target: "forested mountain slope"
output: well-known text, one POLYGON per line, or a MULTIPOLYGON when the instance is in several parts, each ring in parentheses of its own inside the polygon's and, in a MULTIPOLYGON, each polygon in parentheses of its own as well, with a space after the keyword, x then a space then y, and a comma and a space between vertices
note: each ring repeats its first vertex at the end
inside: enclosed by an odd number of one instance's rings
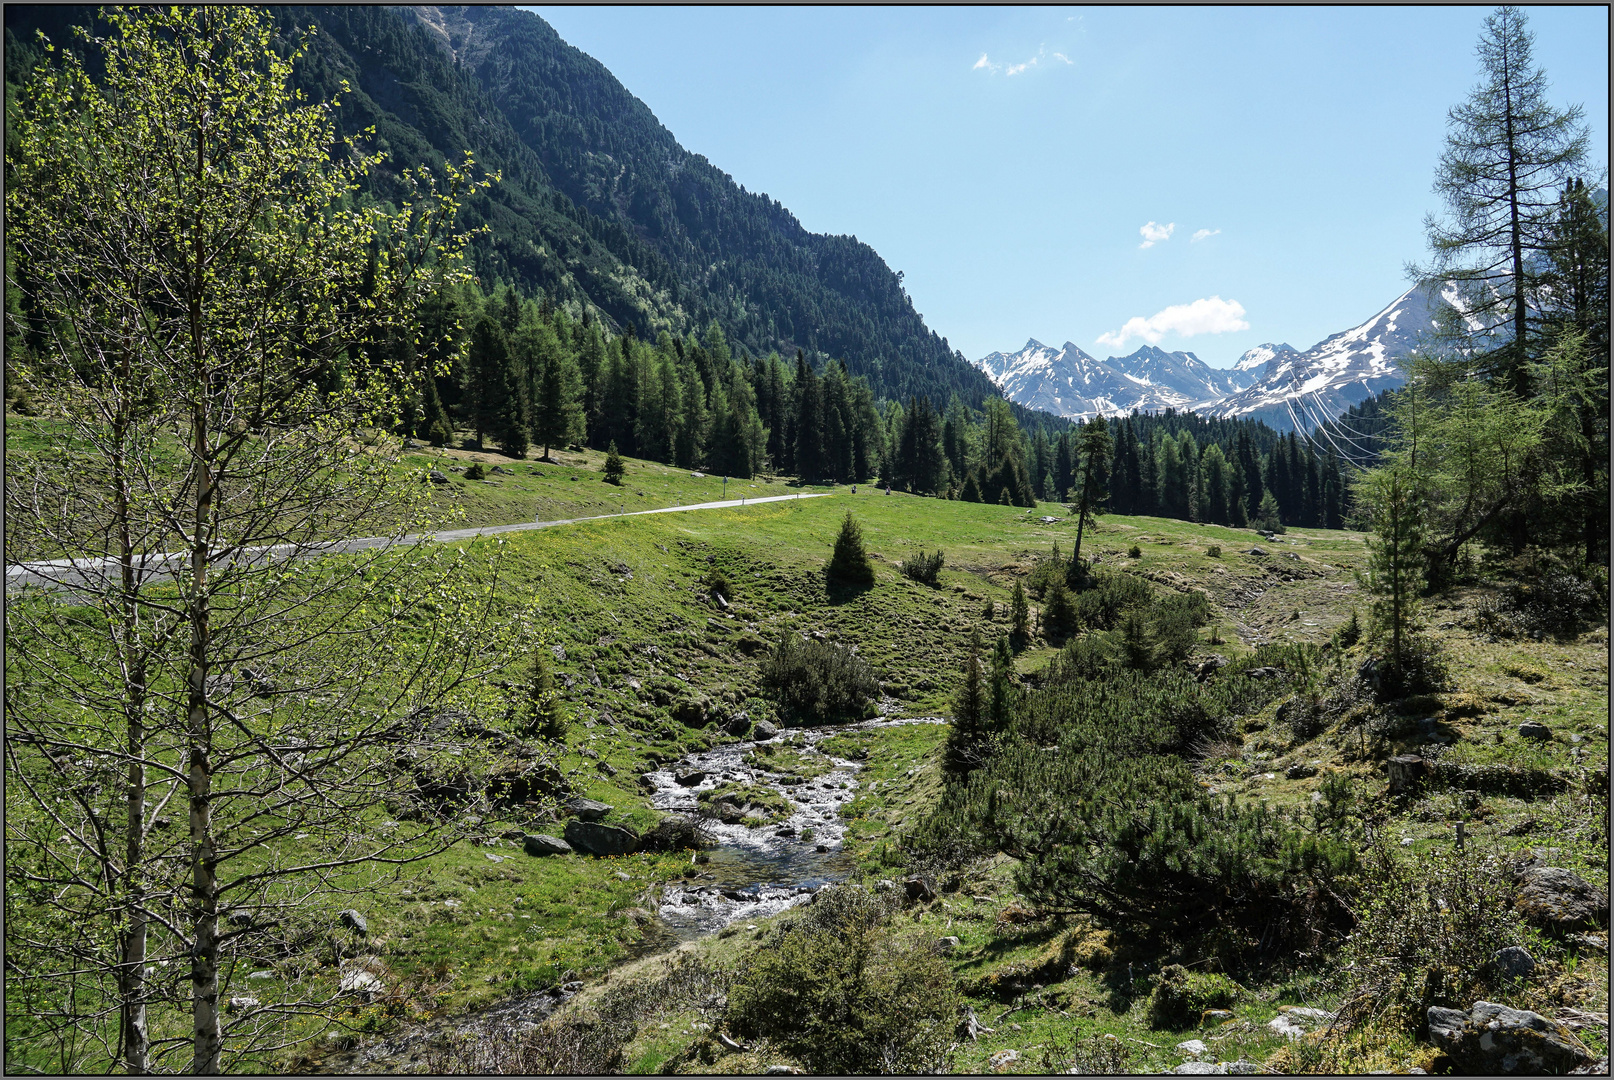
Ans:
MULTIPOLYGON (((817 368, 831 357, 844 359, 851 375, 866 374, 877 397, 898 399, 927 394, 940 409, 955 391, 974 407, 996 390, 925 324, 892 271, 874 250, 854 237, 811 234, 780 203, 743 188, 703 157, 687 150, 599 62, 567 44, 537 15, 508 8, 388 8, 355 6, 300 6, 272 8, 288 45, 297 27, 317 27, 296 76, 314 100, 336 96, 347 81, 338 118, 342 129, 389 156, 372 183, 377 198, 396 198, 395 177, 407 167, 473 155, 479 167, 502 174, 499 185, 466 201, 465 224, 489 226, 475 253, 484 286, 505 280, 529 294, 540 289, 578 314, 589 309, 612 331, 631 326, 646 341, 664 328, 678 335, 719 321, 730 339, 758 356, 776 350, 788 358, 800 346, 817 368)), ((18 85, 41 56, 36 30, 62 46, 74 42, 72 27, 93 22, 92 7, 7 6, 7 82, 18 85)))

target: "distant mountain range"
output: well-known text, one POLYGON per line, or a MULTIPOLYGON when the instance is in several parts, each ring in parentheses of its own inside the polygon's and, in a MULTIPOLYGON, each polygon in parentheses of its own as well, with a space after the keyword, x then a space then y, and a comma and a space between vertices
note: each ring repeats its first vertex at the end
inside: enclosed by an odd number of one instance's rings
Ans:
POLYGON ((1031 339, 1015 353, 997 352, 974 362, 1009 399, 1023 405, 1069 417, 1127 414, 1136 409, 1150 413, 1166 408, 1197 409, 1220 400, 1250 384, 1250 377, 1239 371, 1220 371, 1211 368, 1189 352, 1168 352, 1147 344, 1128 356, 1098 361, 1070 341, 1057 350, 1031 339))
POLYGON ((1031 340, 1016 353, 993 353, 974 362, 1011 401, 1068 417, 1086 419, 1099 414, 1113 416, 1175 408, 1217 417, 1259 419, 1280 430, 1309 430, 1335 417, 1351 405, 1404 381, 1396 365, 1435 329, 1440 309, 1458 307, 1456 289, 1449 284, 1416 285, 1362 324, 1330 336, 1301 353, 1288 344, 1265 343, 1246 352, 1230 370, 1211 369, 1190 352, 1169 352, 1147 345, 1127 356, 1096 360, 1069 341, 1058 351, 1031 340))

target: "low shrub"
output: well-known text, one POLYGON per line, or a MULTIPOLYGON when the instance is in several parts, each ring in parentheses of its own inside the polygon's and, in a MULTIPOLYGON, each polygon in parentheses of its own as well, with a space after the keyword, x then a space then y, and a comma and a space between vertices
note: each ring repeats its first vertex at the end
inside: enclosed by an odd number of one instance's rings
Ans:
POLYGON ((1177 963, 1163 966, 1157 976, 1148 1002, 1148 1020, 1152 1028, 1181 1030, 1196 1026, 1202 1015, 1207 1009, 1225 1009, 1231 1007, 1243 993, 1243 988, 1231 979, 1221 974, 1192 972, 1177 963))
POLYGON ((1140 559, 1142 556, 1142 551, 1140 547, 1134 544, 1128 550, 1128 557, 1134 559, 1140 559))
POLYGON ((485 470, 480 462, 473 462, 465 469, 464 478, 468 480, 481 480, 485 478, 485 470))
POLYGON ((771 692, 782 714, 806 723, 819 724, 861 717, 870 713, 879 690, 878 682, 868 664, 852 651, 827 642, 805 640, 787 631, 762 667, 761 675, 764 686, 771 692))
POLYGON ((1501 948, 1526 943, 1526 931, 1512 905, 1513 889, 1499 855, 1435 853, 1410 863, 1381 840, 1368 854, 1361 876, 1357 926, 1343 954, 1344 1001, 1341 1018, 1354 1026, 1373 1018, 1410 1033, 1417 1031, 1430 1005, 1468 1009, 1474 1001, 1501 989, 1492 959, 1501 948))
POLYGON ((1116 627, 1123 612, 1131 608, 1148 604, 1153 598, 1153 590, 1146 581, 1130 573, 1099 574, 1094 586, 1079 593, 1075 601, 1075 620, 1083 628, 1108 630, 1116 627))
POLYGON ((896 936, 888 924, 893 901, 849 886, 823 892, 796 923, 745 958, 729 995, 726 1019, 730 1031, 744 1038, 766 1038, 800 1060, 811 1072, 829 1075, 942 1072, 949 1066, 960 999, 948 965, 924 941, 896 936))
POLYGON ((732 584, 722 571, 714 567, 701 579, 701 585, 711 594, 720 595, 726 600, 732 599, 732 584))
POLYGON ((943 552, 939 549, 932 554, 927 554, 921 548, 902 563, 901 570, 906 577, 924 584, 934 586, 938 584, 940 571, 944 564, 943 552))
POLYGON ((1220 558, 1222 553, 1221 546, 1212 544, 1206 549, 1206 556, 1214 558, 1220 558))

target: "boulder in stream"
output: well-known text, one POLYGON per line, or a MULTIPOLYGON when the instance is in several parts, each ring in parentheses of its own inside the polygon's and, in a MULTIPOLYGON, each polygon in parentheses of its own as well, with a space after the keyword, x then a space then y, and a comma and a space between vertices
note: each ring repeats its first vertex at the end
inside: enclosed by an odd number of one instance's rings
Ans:
POLYGON ((757 740, 762 741, 770 740, 778 735, 778 727, 769 721, 761 720, 754 723, 753 732, 757 740))

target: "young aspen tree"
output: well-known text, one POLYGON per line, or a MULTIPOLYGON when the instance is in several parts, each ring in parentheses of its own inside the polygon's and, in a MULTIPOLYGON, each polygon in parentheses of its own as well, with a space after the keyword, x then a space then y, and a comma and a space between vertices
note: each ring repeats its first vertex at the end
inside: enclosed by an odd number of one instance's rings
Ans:
POLYGON ((51 336, 28 387, 53 424, 49 451, 7 456, 7 555, 56 561, 9 568, 6 607, 7 892, 9 984, 8 1033, 37 1039, 27 1053, 62 1070, 172 1071, 189 1045, 191 1072, 219 1073, 229 1059, 286 1045, 290 1014, 326 1015, 344 993, 310 968, 300 976, 292 931, 316 917, 323 898, 364 886, 355 874, 425 858, 453 838, 437 824, 381 822, 383 797, 410 802, 416 782, 398 757, 431 758, 418 718, 500 659, 524 619, 487 619, 498 578, 494 567, 401 541, 421 505, 421 477, 405 480, 382 433, 431 371, 407 371, 388 360, 387 336, 415 333, 412 314, 427 290, 461 278, 466 235, 452 232, 459 196, 487 184, 448 164, 441 189, 426 170, 402 176, 396 212, 365 203, 357 193, 379 159, 336 137, 330 105, 311 105, 287 87, 301 47, 277 48, 267 14, 241 6, 107 11, 108 36, 82 43, 105 62, 93 78, 78 51, 54 51, 22 99, 7 148, 8 287, 19 288, 51 336), (294 944, 281 987, 225 1016, 220 969, 272 950, 294 944), (330 554, 330 542, 391 529, 360 551, 330 554), (189 1005, 190 1023, 148 1009, 189 1005))

